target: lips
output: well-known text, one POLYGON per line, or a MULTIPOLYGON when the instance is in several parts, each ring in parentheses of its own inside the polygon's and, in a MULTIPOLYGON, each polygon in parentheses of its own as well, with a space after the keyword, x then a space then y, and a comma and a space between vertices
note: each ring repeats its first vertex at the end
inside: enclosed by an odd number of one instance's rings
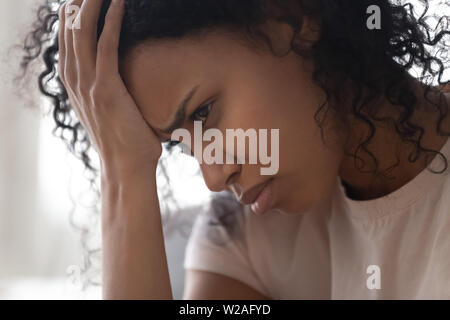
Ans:
POLYGON ((246 205, 248 205, 254 203, 264 188, 272 179, 270 179, 256 186, 245 192, 240 200, 240 201, 246 205))

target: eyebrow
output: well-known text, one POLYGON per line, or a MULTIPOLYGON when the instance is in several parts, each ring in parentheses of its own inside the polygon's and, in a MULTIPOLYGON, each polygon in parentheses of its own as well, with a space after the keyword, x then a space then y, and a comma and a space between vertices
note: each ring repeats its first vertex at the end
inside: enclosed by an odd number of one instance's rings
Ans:
POLYGON ((163 129, 158 129, 162 132, 166 134, 171 134, 171 132, 178 128, 182 126, 183 122, 185 121, 186 113, 186 109, 189 103, 195 94, 197 90, 199 87, 199 85, 195 86, 197 87, 192 88, 181 102, 178 107, 173 120, 167 127, 163 129))

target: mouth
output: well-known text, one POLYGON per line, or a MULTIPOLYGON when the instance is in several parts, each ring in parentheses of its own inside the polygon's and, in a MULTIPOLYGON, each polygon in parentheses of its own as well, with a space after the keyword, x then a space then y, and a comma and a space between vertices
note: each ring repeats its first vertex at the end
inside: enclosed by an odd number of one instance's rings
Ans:
POLYGON ((242 197, 238 200, 245 205, 250 205, 253 212, 260 214, 266 211, 270 206, 272 198, 272 188, 271 183, 273 178, 268 180, 255 186, 243 193, 242 197))

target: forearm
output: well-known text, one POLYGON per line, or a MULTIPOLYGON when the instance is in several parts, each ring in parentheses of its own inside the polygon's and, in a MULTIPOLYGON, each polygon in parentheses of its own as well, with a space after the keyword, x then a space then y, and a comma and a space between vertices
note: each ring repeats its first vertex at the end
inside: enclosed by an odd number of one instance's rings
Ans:
POLYGON ((102 230, 103 264, 103 299, 173 299, 166 257, 160 211, 156 185, 156 167, 138 171, 134 174, 130 174, 123 177, 112 176, 102 172, 102 230))

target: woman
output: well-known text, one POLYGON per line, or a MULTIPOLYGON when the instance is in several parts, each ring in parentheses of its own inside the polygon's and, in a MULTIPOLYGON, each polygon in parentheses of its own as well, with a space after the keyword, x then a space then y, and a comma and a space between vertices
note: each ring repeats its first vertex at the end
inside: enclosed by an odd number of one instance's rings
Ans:
MULTIPOLYGON (((186 280, 184 299, 416 298, 450 298, 450 216, 449 207, 450 181, 447 177, 447 157, 450 153, 448 104, 450 95, 444 91, 448 44, 450 35, 445 14, 432 37, 426 13, 416 20, 411 7, 385 1, 298 0, 200 1, 113 1, 75 0, 59 5, 49 1, 40 9, 41 17, 23 65, 37 57, 29 52, 54 39, 43 55, 47 68, 40 78, 41 90, 54 100, 56 125, 71 130, 74 145, 84 128, 101 159, 103 268, 103 298, 128 298, 173 299, 165 253, 156 182, 156 168, 162 152, 161 143, 178 144, 170 136, 176 128, 183 128, 193 135, 195 121, 224 133, 228 129, 279 129, 279 169, 274 175, 261 175, 262 163, 199 163, 204 180, 210 191, 234 193, 241 205, 227 205, 227 198, 217 198, 210 208, 220 222, 215 225, 200 217, 196 222, 185 256, 186 280), (44 80, 47 75, 56 78, 60 91, 52 91, 44 80), (79 121, 74 125, 65 121, 73 109, 79 121), (408 71, 419 66, 424 73, 413 78, 408 71), (177 108, 183 100, 187 103, 184 112, 177 108), (60 27, 55 35, 53 25, 59 20, 60 27), (185 116, 177 123, 172 123, 179 115, 185 116)), ((85 149, 80 153, 87 167, 92 169, 85 149)), ((235 152, 223 146, 224 155, 235 152)))

